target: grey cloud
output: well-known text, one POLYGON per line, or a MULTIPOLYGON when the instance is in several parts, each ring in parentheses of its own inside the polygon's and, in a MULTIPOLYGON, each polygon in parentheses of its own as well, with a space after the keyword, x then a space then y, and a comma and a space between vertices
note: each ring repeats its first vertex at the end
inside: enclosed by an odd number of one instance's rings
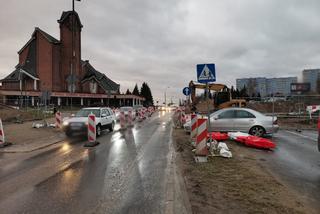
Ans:
MULTIPOLYGON (((109 0, 84 0, 75 4, 84 26, 82 33, 82 55, 84 59, 89 59, 95 67, 121 84, 123 92, 128 88, 132 89, 137 82, 140 86, 143 81, 148 82, 153 92, 155 99, 162 101, 164 89, 169 86, 168 97, 183 97, 181 91, 191 79, 196 80, 196 63, 216 62, 218 82, 234 86, 236 78, 252 76, 299 76, 303 68, 319 67, 320 53, 319 41, 320 25, 320 2, 316 0, 303 1, 295 0, 221 0, 165 0, 161 1, 139 0, 121 0, 117 1, 109 0)), ((43 1, 29 0, 27 4, 17 0, 12 0, 5 3, 0 9, 0 26, 2 30, 0 36, 0 77, 5 76, 17 63, 17 52, 24 43, 29 39, 34 27, 38 26, 59 39, 59 29, 56 21, 61 14, 62 10, 69 10, 72 1, 58 0, 47 0, 43 1), (8 17, 13 17, 9 24, 8 17)))

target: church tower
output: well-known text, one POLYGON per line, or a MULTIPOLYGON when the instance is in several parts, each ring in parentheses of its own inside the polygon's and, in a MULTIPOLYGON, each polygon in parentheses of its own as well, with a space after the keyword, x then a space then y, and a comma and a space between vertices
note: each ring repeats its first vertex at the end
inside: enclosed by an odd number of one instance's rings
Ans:
POLYGON ((60 63, 61 81, 64 85, 61 87, 65 90, 71 92, 81 92, 80 88, 81 68, 82 70, 81 63, 81 30, 83 26, 78 15, 76 11, 68 11, 62 13, 61 17, 58 21, 60 28, 60 40, 61 44, 60 55, 61 62, 60 63))

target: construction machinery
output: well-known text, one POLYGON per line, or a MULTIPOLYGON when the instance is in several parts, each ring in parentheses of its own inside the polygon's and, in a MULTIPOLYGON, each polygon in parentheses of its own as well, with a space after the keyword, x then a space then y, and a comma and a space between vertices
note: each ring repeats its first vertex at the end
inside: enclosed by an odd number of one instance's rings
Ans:
POLYGON ((196 83, 190 80, 189 87, 191 91, 191 106, 196 108, 198 112, 206 113, 209 109, 210 112, 221 109, 229 107, 242 107, 246 106, 246 100, 242 99, 233 99, 231 94, 231 90, 225 85, 223 84, 211 83, 207 85, 206 84, 196 83), (197 88, 198 90, 200 89, 204 90, 203 96, 197 96, 196 93, 197 88))

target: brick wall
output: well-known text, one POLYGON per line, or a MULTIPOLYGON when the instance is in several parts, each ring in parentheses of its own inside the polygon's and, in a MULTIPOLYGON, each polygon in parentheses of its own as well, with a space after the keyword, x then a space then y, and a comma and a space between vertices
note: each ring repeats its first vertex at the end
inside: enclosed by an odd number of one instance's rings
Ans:
POLYGON ((39 88, 42 91, 46 90, 51 91, 52 91, 52 70, 53 66, 52 61, 52 44, 48 42, 44 36, 41 33, 37 32, 37 70, 40 81, 39 88))
MULTIPOLYGON (((74 17, 70 15, 68 19, 66 19, 63 24, 62 22, 60 25, 60 30, 61 52, 61 71, 63 82, 64 89, 67 89, 67 82, 65 81, 70 74, 71 72, 72 50, 72 33, 71 29, 72 23, 71 17, 74 17)), ((73 72, 77 75, 78 79, 79 80, 83 75, 82 76, 81 65, 81 32, 79 28, 75 27, 74 40, 74 46, 75 54, 74 67, 73 72)), ((80 82, 78 81, 76 92, 81 92, 80 89, 80 82)), ((76 22, 74 26, 77 26, 76 22)))

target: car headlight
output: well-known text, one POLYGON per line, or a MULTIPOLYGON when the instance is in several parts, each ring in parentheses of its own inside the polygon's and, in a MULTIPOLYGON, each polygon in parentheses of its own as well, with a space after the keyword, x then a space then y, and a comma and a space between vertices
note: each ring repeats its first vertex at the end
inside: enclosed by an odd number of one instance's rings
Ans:
POLYGON ((69 125, 69 121, 63 121, 63 126, 68 126, 69 125))

